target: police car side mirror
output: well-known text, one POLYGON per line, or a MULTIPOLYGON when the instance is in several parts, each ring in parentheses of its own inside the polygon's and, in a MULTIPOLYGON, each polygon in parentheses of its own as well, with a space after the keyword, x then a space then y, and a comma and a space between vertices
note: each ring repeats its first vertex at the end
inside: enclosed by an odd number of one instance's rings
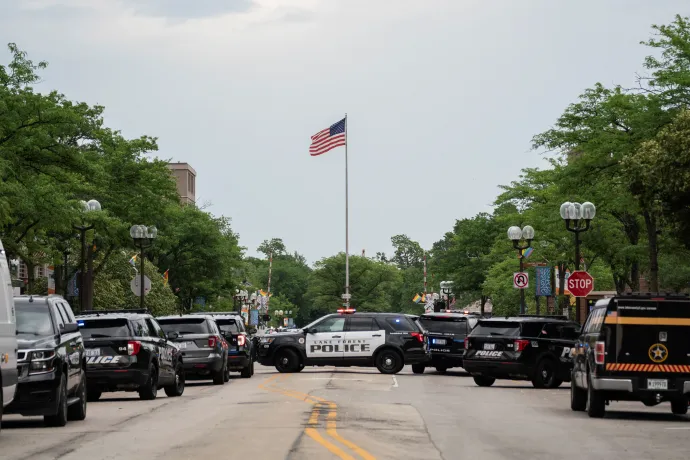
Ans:
POLYGON ((309 328, 311 329, 305 328, 304 331, 305 332, 309 334, 313 334, 317 332, 316 328, 309 328))
POLYGON ((179 336, 179 335, 176 331, 172 331, 167 334, 167 338, 171 340, 176 340, 179 336))
POLYGON ((76 332, 80 331, 79 330, 77 323, 69 323, 67 324, 61 325, 60 330, 61 333, 64 334, 76 332))

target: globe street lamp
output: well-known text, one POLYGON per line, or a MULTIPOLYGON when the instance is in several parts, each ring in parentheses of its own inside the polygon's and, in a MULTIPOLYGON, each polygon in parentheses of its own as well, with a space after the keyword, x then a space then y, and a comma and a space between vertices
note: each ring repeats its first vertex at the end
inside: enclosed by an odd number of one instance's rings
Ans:
POLYGON ((133 225, 130 229, 130 234, 136 246, 140 248, 140 308, 145 309, 145 289, 144 256, 144 249, 152 245, 154 240, 157 236, 157 230, 155 226, 148 227, 143 225, 133 225))
MULTIPOLYGON (((586 202, 581 204, 576 202, 564 202, 560 208, 560 216, 565 221, 566 229, 574 234, 575 238, 575 271, 579 270, 581 257, 580 252, 580 233, 584 232, 590 229, 590 225, 596 213, 596 208, 594 204, 590 202, 586 202)), ((579 299, 576 303, 576 319, 579 323, 581 318, 579 299)))
MULTIPOLYGON (((530 247, 535 235, 535 229, 528 225, 523 228, 516 226, 511 226, 507 232, 508 237, 513 243, 513 247, 518 251, 519 265, 519 270, 521 274, 524 270, 524 262, 523 251, 530 247), (519 244, 523 240, 527 243, 524 245, 519 244)), ((520 289, 520 296, 521 300, 520 307, 520 314, 525 314, 526 310, 525 295, 525 288, 520 289)))
POLYGON ((81 312, 90 309, 86 304, 87 302, 87 297, 84 292, 88 282, 92 281, 86 273, 86 232, 94 228, 94 224, 86 225, 85 222, 86 213, 101 211, 101 205, 97 200, 93 199, 88 201, 79 201, 84 214, 82 217, 82 225, 73 227, 80 232, 81 253, 80 264, 79 300, 79 305, 81 312))

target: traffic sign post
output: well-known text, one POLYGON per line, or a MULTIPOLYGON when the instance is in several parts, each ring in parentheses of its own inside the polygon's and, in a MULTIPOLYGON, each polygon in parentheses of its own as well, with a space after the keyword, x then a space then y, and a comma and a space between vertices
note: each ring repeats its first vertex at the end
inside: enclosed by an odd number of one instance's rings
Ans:
MULTIPOLYGON (((130 284, 130 288, 134 295, 138 297, 141 296, 141 283, 139 277, 135 277, 130 284)), ((145 275, 144 280, 144 295, 146 295, 150 292, 151 288, 151 281, 149 277, 145 275)))
POLYGON ((567 290, 575 297, 587 297, 592 291, 594 286, 592 276, 588 273, 584 271, 573 271, 567 280, 567 290))
POLYGON ((513 278, 514 288, 519 289, 526 289, 529 285, 529 274, 526 272, 515 272, 513 278))

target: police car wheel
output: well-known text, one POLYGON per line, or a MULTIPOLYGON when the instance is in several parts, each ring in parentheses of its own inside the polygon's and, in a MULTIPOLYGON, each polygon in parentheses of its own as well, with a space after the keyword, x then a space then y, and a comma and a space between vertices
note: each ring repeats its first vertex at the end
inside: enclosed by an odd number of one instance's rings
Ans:
POLYGON ((588 374, 588 383, 587 398, 586 409, 589 417, 594 418, 600 418, 604 417, 605 413, 605 400, 601 392, 593 389, 591 378, 588 374))
POLYGON ((414 374, 423 374, 425 369, 425 366, 422 364, 416 364, 412 365, 412 370, 414 374))
POLYGON ((483 376, 473 376, 473 378, 476 384, 481 387, 488 387, 492 386, 495 382, 496 379, 491 377, 483 376))
POLYGON ((687 414, 688 410, 688 398, 684 396, 684 397, 671 401, 671 405, 672 413, 676 415, 683 415, 687 414))
POLYGON ((289 349, 285 349, 278 352, 275 358, 274 364, 277 370, 281 373, 288 373, 297 371, 301 370, 298 356, 293 350, 289 349))
POLYGON ((401 356, 395 351, 391 349, 387 349, 377 353, 375 360, 376 366, 379 371, 384 374, 397 374, 405 366, 401 356))
POLYGON ((570 393, 571 399, 571 410, 576 411, 585 411, 587 402, 587 392, 576 385, 574 380, 571 380, 571 389, 570 393))
POLYGON ((553 360, 544 358, 538 362, 532 382, 535 388, 556 388, 561 384, 556 377, 556 365, 553 360))

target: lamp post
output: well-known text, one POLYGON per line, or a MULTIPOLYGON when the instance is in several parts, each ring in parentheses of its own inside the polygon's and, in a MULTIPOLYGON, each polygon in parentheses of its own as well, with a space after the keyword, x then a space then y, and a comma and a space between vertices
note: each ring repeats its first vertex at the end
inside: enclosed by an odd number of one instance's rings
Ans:
MULTIPOLYGON (((81 248, 80 269, 79 296, 79 306, 81 311, 88 309, 86 303, 87 297, 84 292, 88 280, 90 283, 91 279, 87 280, 86 269, 86 232, 94 228, 93 224, 87 226, 84 222, 85 218, 82 218, 82 225, 73 227, 80 232, 80 242, 81 248)), ((79 201, 85 214, 95 211, 99 211, 102 209, 100 204, 97 200, 93 199, 87 202, 85 201, 79 201)))
MULTIPOLYGON (((512 242, 514 248, 518 251, 519 265, 519 270, 522 274, 524 270, 524 259, 522 251, 530 247, 535 235, 534 228, 528 225, 522 228, 515 226, 511 226, 507 232, 508 237, 512 242), (524 245, 519 244, 523 240, 527 243, 524 245)), ((520 306, 520 314, 525 314, 526 310, 525 295, 525 289, 520 289, 520 297, 521 301, 520 306)))
MULTIPOLYGON (((594 204, 590 202, 586 202, 581 204, 576 202, 564 202, 560 208, 560 216, 565 221, 566 229, 574 234, 575 238, 575 270, 580 270, 580 261, 581 257, 580 250, 580 233, 584 232, 590 229, 590 225, 596 213, 596 208, 594 204)), ((579 297, 576 301, 576 321, 580 322, 581 317, 579 297)))
POLYGON ((142 225, 133 225, 130 229, 130 234, 136 246, 140 248, 140 308, 145 309, 145 280, 144 265, 145 259, 144 249, 152 245, 154 240, 157 236, 157 230, 155 226, 149 227, 142 225))

